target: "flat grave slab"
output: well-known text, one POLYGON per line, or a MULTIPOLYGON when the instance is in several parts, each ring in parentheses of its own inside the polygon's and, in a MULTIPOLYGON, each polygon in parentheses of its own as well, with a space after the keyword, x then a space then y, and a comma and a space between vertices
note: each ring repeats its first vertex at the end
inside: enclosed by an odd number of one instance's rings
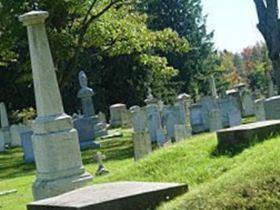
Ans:
POLYGON ((218 149, 226 149, 240 145, 249 145, 257 141, 261 141, 267 138, 280 134, 280 120, 271 120, 267 121, 263 121, 234 127, 226 129, 219 130, 217 133, 218 143, 218 149))
POLYGON ((66 193, 62 195, 34 202, 27 205, 27 210, 52 210, 56 209, 63 210, 71 210, 75 209, 84 210, 137 210, 153 209, 162 202, 169 200, 188 191, 188 186, 185 184, 163 183, 137 182, 115 182, 113 183, 97 184, 66 193))

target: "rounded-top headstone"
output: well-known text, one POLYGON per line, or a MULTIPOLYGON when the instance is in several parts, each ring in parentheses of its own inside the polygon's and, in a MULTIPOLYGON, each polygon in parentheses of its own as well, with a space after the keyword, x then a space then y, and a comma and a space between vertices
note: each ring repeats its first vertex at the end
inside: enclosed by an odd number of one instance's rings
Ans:
POLYGON ((119 103, 110 106, 110 118, 111 116, 110 122, 110 126, 113 128, 121 127, 126 126, 124 125, 128 123, 127 120, 127 114, 128 114, 126 105, 124 104, 119 103))
POLYGON ((131 108, 129 109, 131 113, 134 113, 142 110, 141 109, 139 106, 131 106, 133 107, 129 107, 131 108))

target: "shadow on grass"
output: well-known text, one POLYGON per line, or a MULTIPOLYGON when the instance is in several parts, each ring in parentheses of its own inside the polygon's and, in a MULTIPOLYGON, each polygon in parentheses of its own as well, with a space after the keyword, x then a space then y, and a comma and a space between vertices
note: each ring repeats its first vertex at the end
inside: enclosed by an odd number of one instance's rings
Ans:
POLYGON ((0 154, 0 179, 14 178, 18 177, 23 176, 34 174, 35 168, 35 164, 28 164, 24 163, 22 149, 20 148, 11 148, 0 154))
MULTIPOLYGON (((101 151, 106 157, 106 161, 115 160, 121 160, 128 159, 133 157, 133 145, 131 132, 124 132, 124 136, 120 138, 114 138, 106 140, 101 141, 101 148, 97 149, 93 149, 87 150, 82 152, 82 158, 84 164, 88 164, 95 163, 93 156, 97 151, 101 151)), ((14 178, 22 176, 31 175, 35 174, 36 169, 35 164, 26 164, 23 159, 23 152, 21 148, 11 148, 0 154, 0 179, 7 179, 14 178)))
POLYGON ((268 136, 260 136, 258 137, 256 136, 246 141, 238 141, 234 144, 220 143, 218 141, 218 144, 216 148, 212 151, 211 156, 215 157, 220 156, 226 156, 233 157, 243 152, 244 150, 254 146, 265 141, 276 137, 280 135, 278 134, 272 133, 268 136))
POLYGON ((121 160, 128 159, 133 157, 133 147, 132 136, 128 134, 121 138, 114 138, 106 140, 101 141, 98 143, 101 143, 101 148, 97 149, 91 149, 87 150, 82 153, 83 163, 86 164, 94 163, 93 156, 97 151, 99 151, 106 156, 106 161, 115 160, 121 160))

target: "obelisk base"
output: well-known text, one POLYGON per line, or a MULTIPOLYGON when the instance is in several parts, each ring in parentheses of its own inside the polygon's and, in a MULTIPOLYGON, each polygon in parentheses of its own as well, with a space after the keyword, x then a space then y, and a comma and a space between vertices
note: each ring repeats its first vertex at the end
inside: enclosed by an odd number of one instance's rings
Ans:
POLYGON ((47 198, 56 196, 85 186, 92 180, 92 176, 89 173, 85 172, 83 174, 79 175, 74 175, 70 177, 66 177, 54 180, 50 180, 46 181, 47 180, 41 180, 37 179, 33 185, 32 187, 33 195, 33 196, 35 200, 39 200, 47 198))
POLYGON ((55 196, 84 186, 92 180, 92 176, 86 172, 82 164, 77 132, 73 127, 71 119, 68 115, 63 114, 56 116, 52 116, 41 118, 37 118, 33 127, 35 133, 32 137, 35 159, 37 170, 37 178, 33 186, 33 195, 35 200, 37 200, 55 196))

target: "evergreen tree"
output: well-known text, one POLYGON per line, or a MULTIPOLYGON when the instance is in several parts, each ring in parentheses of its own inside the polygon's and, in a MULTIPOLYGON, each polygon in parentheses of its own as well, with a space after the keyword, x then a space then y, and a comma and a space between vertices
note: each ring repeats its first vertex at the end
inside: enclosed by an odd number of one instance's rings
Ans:
POLYGON ((161 30, 165 28, 170 28, 178 33, 182 37, 186 38, 190 45, 191 49, 189 52, 180 54, 168 53, 166 56, 170 64, 179 70, 179 74, 175 81, 178 82, 182 81, 181 91, 187 91, 192 94, 195 94, 197 87, 200 92, 206 92, 208 89, 208 83, 205 82, 205 78, 209 75, 213 73, 216 60, 213 60, 213 46, 212 39, 213 33, 207 33, 206 28, 206 19, 202 14, 202 9, 201 0, 167 0, 163 1, 159 0, 148 0, 140 3, 140 8, 149 15, 148 26, 152 29, 157 30, 161 30))

